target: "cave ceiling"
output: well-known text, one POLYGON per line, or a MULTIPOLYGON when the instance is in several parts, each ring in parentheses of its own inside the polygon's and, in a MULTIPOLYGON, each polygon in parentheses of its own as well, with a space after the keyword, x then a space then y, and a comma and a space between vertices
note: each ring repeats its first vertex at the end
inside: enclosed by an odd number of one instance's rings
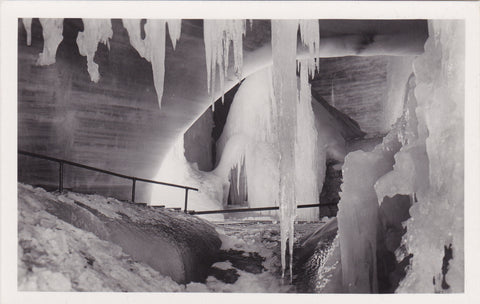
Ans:
MULTIPOLYGON (((26 34, 22 22, 18 21, 18 145, 21 149, 67 159, 127 174, 152 178, 160 161, 174 141, 211 105, 212 97, 208 95, 202 20, 182 20, 181 37, 174 51, 170 39, 166 39, 165 80, 162 107, 159 108, 153 82, 151 64, 141 57, 130 44, 128 34, 120 19, 112 19, 113 36, 108 47, 100 43, 94 59, 98 64, 101 77, 98 83, 91 82, 86 68, 86 58, 80 55, 76 43, 78 32, 83 30, 82 19, 64 19, 63 40, 58 47, 55 64, 39 67, 35 63, 43 47, 42 28, 37 18, 32 21, 32 46, 26 46, 26 34)), ((321 47, 323 42, 325 46, 320 52, 320 71, 311 82, 313 92, 332 104, 332 85, 335 107, 358 122, 363 131, 374 134, 381 131, 375 124, 382 111, 381 103, 386 93, 386 61, 383 55, 417 54, 422 52, 427 33, 426 21, 414 20, 377 20, 373 21, 357 20, 320 20, 321 47), (346 45, 340 52, 339 45, 346 42, 354 45, 346 45)), ((270 20, 254 20, 252 25, 247 22, 247 30, 243 44, 244 54, 243 77, 271 64, 270 20)), ((225 92, 236 84, 240 79, 230 75, 225 84, 225 92)), ((299 56, 305 56, 307 50, 299 45, 299 56)), ((223 93, 218 90, 213 96, 215 101, 223 93)), ((96 182, 101 183, 105 181, 103 177, 97 177, 96 182)))

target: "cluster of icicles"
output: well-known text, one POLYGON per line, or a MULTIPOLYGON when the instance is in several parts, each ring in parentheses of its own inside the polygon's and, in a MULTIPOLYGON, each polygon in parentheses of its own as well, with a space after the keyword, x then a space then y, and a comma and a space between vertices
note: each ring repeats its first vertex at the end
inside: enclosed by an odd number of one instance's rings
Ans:
MULTIPOLYGON (((284 274, 286 259, 287 239, 289 242, 290 264, 290 278, 292 273, 293 229, 296 209, 295 182, 290 168, 295 168, 296 116, 297 116, 295 103, 299 101, 310 104, 308 77, 318 68, 318 62, 314 58, 300 61, 297 67, 297 33, 300 28, 302 43, 308 47, 311 54, 317 53, 319 46, 319 20, 272 20, 273 75, 274 93, 276 97, 278 120, 278 134, 282 139, 280 143, 280 188, 278 200, 280 208, 282 264, 284 274), (297 68, 301 70, 301 93, 297 92, 297 68)), ((217 70, 219 75, 220 91, 224 93, 224 81, 229 72, 229 47, 233 43, 234 73, 238 79, 242 79, 243 53, 243 37, 246 33, 246 20, 204 20, 204 37, 208 84, 208 90, 212 98, 212 106, 214 101, 217 70)), ((123 25, 128 32, 130 43, 140 55, 152 64, 154 83, 160 107, 162 101, 165 70, 165 60, 166 30, 167 26, 174 50, 181 33, 181 19, 169 20, 147 20, 144 26, 145 38, 141 37, 141 19, 123 19, 123 25)), ((99 43, 105 43, 109 48, 109 40, 113 35, 111 19, 83 19, 84 31, 79 33, 76 41, 81 55, 87 57, 87 67, 91 80, 96 83, 100 80, 98 65, 93 60, 99 43)), ((39 19, 43 29, 44 48, 37 61, 37 65, 49 65, 55 63, 56 50, 63 38, 63 19, 41 19, 39 19)), ((31 18, 24 18, 23 22, 27 33, 27 45, 31 45, 31 18)), ((250 27, 254 23, 250 19, 250 27)))

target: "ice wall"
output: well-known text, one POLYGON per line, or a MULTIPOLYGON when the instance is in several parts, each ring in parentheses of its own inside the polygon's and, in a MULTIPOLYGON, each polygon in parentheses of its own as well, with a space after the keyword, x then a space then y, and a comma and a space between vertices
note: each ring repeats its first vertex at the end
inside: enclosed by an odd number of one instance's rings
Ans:
POLYGON ((464 134, 463 128, 464 106, 464 24, 459 21, 429 21, 430 36, 425 45, 425 53, 414 60, 414 76, 410 77, 407 83, 402 115, 382 143, 370 152, 356 151, 347 155, 343 169, 344 180, 338 217, 344 291, 352 292, 376 292, 376 231, 379 218, 378 207, 386 197, 393 197, 398 194, 410 196, 413 205, 410 209, 411 218, 403 223, 407 230, 402 240, 402 248, 396 251, 398 262, 408 254, 413 254, 407 274, 395 292, 464 292, 464 259, 463 176, 464 134))
MULTIPOLYGON (((55 63, 55 59, 56 53, 58 46, 63 39, 63 34, 62 36, 63 28, 63 18, 40 18, 39 21, 42 26, 42 30, 44 41, 44 45, 42 53, 40 53, 36 64, 41 66, 48 65, 55 63)), ((28 43, 28 37, 27 39, 27 45, 28 43)))
MULTIPOLYGON (((413 254, 411 266, 396 292, 464 292, 464 113, 465 29, 463 21, 442 21, 429 21, 429 29, 430 37, 425 44, 425 53, 417 58, 414 63, 414 69, 417 82, 415 97, 418 104, 416 111, 418 122, 418 137, 421 138, 428 134, 424 142, 428 160, 428 169, 420 167, 417 171, 427 177, 424 184, 417 182, 409 189, 404 189, 404 193, 414 191, 418 201, 410 210, 411 218, 406 222, 407 232, 403 238, 403 242, 409 252, 413 254), (452 258, 448 259, 448 249, 452 249, 452 258)), ((423 160, 415 157, 415 151, 424 148, 414 140, 405 149, 398 170, 400 176, 412 159, 414 166, 420 165, 423 160)))

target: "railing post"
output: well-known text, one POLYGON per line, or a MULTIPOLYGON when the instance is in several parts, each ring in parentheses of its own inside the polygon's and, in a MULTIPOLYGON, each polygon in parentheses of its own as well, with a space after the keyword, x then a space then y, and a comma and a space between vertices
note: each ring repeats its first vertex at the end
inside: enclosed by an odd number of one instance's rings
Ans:
POLYGON ((59 192, 63 192, 63 164, 64 166, 63 162, 60 161, 59 164, 59 192))
POLYGON ((136 182, 136 178, 132 178, 132 196, 131 201, 134 202, 135 202, 135 192, 136 182))
POLYGON ((188 190, 190 189, 186 188, 185 189, 185 203, 184 212, 187 213, 188 195, 188 190))

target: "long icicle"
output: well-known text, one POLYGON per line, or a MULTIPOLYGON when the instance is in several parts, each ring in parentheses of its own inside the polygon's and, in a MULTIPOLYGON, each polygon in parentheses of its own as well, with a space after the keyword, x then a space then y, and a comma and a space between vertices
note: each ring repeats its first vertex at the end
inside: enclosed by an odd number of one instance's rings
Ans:
POLYGON ((204 20, 204 39, 206 56, 207 78, 207 87, 213 103, 215 98, 215 84, 217 67, 218 67, 220 87, 222 94, 222 100, 223 102, 224 84, 225 78, 228 72, 229 54, 230 45, 233 41, 234 65, 234 71, 238 78, 241 78, 243 63, 243 37, 246 31, 246 20, 204 20))
POLYGON ((140 56, 144 58, 152 64, 152 68, 155 88, 157 95, 159 106, 161 109, 164 88, 165 68, 165 59, 166 35, 165 31, 166 23, 168 24, 169 35, 174 49, 176 48, 176 44, 181 35, 181 25, 182 19, 158 20, 149 19, 145 25, 145 39, 141 39, 141 19, 122 19, 123 25, 127 30, 131 45, 136 49, 140 56))
POLYGON ((294 237, 294 222, 296 213, 295 184, 294 172, 295 164, 296 111, 297 93, 296 64, 296 55, 298 24, 298 20, 272 20, 272 42, 274 94, 278 108, 278 138, 280 155, 281 155, 279 167, 280 177, 280 191, 279 191, 281 246, 282 278, 285 276, 286 260, 286 249, 287 239, 289 242, 290 264, 290 282, 292 278, 293 245, 294 237))

